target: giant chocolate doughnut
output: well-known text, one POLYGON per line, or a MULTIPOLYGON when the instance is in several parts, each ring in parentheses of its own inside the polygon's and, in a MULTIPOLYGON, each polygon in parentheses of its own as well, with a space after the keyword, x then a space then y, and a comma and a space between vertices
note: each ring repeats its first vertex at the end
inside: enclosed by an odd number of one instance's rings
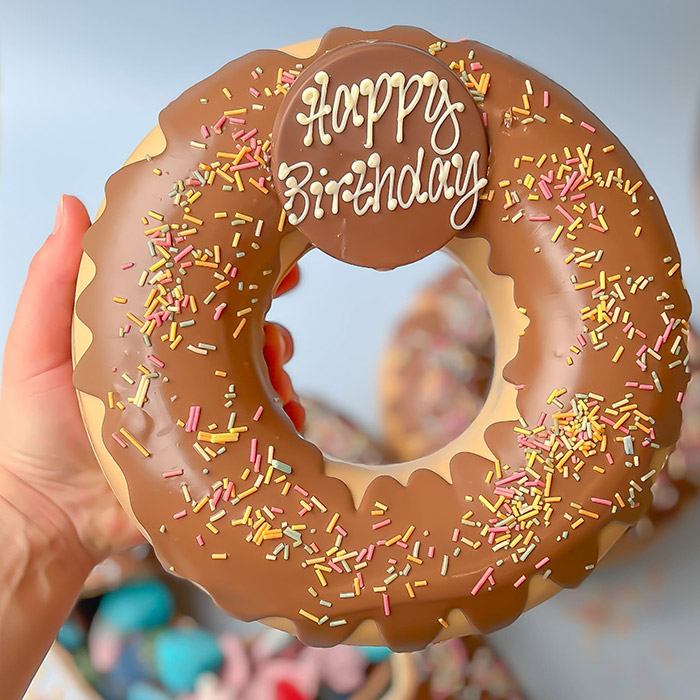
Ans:
POLYGON ((437 639, 496 629, 563 587, 576 586, 648 503, 650 487, 679 434, 681 396, 688 380, 685 364, 689 299, 681 281, 679 255, 661 207, 633 159, 600 121, 561 87, 514 59, 473 41, 446 43, 417 28, 394 28, 381 32, 331 30, 304 60, 279 51, 258 51, 236 60, 189 90, 163 111, 158 128, 106 185, 106 208, 86 236, 74 335, 76 380, 88 433, 114 489, 170 569, 204 587, 224 609, 245 620, 260 619, 296 632, 307 643, 371 642, 409 651, 437 639), (262 355, 264 318, 279 280, 312 245, 351 263, 388 270, 444 247, 467 267, 490 305, 496 336, 494 376, 484 407, 466 433, 433 455, 413 462, 373 469, 331 461, 299 436, 275 396, 262 355))

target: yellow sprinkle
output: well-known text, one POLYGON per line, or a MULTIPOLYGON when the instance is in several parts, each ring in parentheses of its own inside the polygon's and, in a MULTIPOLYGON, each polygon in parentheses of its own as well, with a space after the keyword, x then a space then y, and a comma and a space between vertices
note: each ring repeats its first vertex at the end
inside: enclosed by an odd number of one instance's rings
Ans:
POLYGON ((119 432, 145 457, 150 457, 150 452, 138 442, 139 441, 124 428, 120 428, 119 432))
POLYGON ((226 97, 227 99, 231 99, 232 95, 228 88, 224 87, 223 89, 222 87, 222 92, 226 97))
POLYGON ((227 553, 212 553, 210 557, 214 560, 226 560, 228 557, 227 553))
POLYGON ((123 304, 127 303, 127 299, 126 298, 118 297, 113 297, 113 301, 116 303, 123 304))
POLYGON ((333 529, 336 525, 340 516, 340 514, 336 512, 329 523, 326 529, 326 533, 331 533, 333 529))
POLYGON ((245 324, 247 319, 243 317, 236 328, 233 333, 233 338, 237 338, 241 332, 245 324))
POLYGON ((620 345, 612 359, 613 363, 617 363, 624 351, 624 346, 620 345))
POLYGON ((573 119, 565 114, 564 113, 560 113, 560 119, 565 122, 570 124, 573 123, 573 119))
POLYGON ((302 608, 299 609, 299 614, 308 619, 316 623, 318 623, 319 622, 319 618, 308 612, 302 608))
POLYGON ((194 508, 192 512, 197 513, 204 507, 209 500, 209 496, 204 496, 197 504, 194 508))

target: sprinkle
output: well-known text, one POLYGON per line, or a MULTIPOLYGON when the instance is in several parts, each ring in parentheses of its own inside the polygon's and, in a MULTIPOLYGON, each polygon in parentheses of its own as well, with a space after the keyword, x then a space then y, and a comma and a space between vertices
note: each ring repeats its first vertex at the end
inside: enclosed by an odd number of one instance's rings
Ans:
POLYGON ((385 616, 390 616, 391 614, 389 595, 385 593, 382 594, 383 600, 383 607, 385 616))
POLYGON ((471 596, 476 596, 486 582, 493 573, 494 571, 493 567, 489 567, 482 576, 476 584, 471 591, 471 596))

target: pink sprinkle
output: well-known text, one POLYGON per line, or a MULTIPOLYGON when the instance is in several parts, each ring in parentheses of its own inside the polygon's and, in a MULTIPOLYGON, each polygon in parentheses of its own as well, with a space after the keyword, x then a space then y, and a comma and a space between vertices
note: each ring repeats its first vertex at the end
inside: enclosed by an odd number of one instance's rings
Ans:
POLYGON ((543 94, 543 104, 545 108, 548 108, 550 103, 550 95, 549 91, 545 90, 543 94))
POLYGON ((233 279, 237 276, 238 270, 238 268, 237 267, 233 267, 229 273, 231 278, 233 279))
POLYGON ((515 588, 519 588, 527 579, 528 578, 524 575, 523 575, 513 584, 515 588))
POLYGON ((519 391, 525 389, 525 384, 519 384, 514 386, 515 390, 519 391))
POLYGON ((180 519, 186 516, 187 515, 187 511, 183 509, 183 510, 173 515, 173 519, 180 519))
POLYGON ((112 438, 123 448, 127 448, 127 445, 119 436, 116 432, 112 434, 112 438))
POLYGON ((242 136, 241 139, 242 141, 246 141, 257 134, 258 133, 258 129, 257 128, 253 128, 242 136))
POLYGON ((590 223, 588 227, 600 233, 605 233, 605 229, 603 227, 596 224, 590 223))
POLYGON ((166 478, 171 478, 181 476, 185 473, 183 469, 175 469, 173 470, 167 471, 162 473, 162 477, 168 479, 166 478))
POLYGON ((388 518, 380 522, 376 523, 375 522, 372 526, 373 530, 377 530, 390 524, 392 520, 388 518))
POLYGON ((569 197, 569 201, 577 201, 585 198, 587 193, 583 192, 579 192, 579 193, 574 194, 569 197))
POLYGON ((252 161, 254 162, 241 163, 237 165, 232 166, 228 172, 232 172, 245 169, 249 169, 254 167, 258 167, 261 165, 256 161, 252 161))
POLYGON ((383 602, 384 612, 386 616, 389 616, 391 613, 389 598, 389 595, 385 593, 382 594, 383 598, 383 602))
POLYGON ((684 397, 684 392, 680 391, 679 391, 677 395, 676 400, 679 403, 681 403, 684 397))
POLYGON ((585 179, 585 175, 582 173, 578 173, 571 176, 564 187, 560 192, 560 196, 563 197, 571 190, 580 184, 581 180, 585 179))
POLYGON ((253 87, 251 86, 249 89, 250 94, 251 94, 256 98, 260 96, 260 92, 253 87))
POLYGON ((229 121, 233 124, 241 125, 245 125, 246 121, 245 118, 237 117, 230 117, 229 121))
POLYGON ((654 390, 654 385, 650 384, 640 384, 638 388, 641 390, 652 391, 654 390))
POLYGON ((519 472, 504 478, 496 482, 496 486, 502 486, 511 482, 516 481, 525 476, 526 476, 526 472, 524 471, 519 472))
POLYGON ((365 586, 362 572, 360 571, 361 572, 357 572, 357 577, 360 589, 364 589, 365 586))
POLYGON ((368 561, 371 561, 374 555, 376 548, 375 544, 370 544, 368 550, 367 557, 366 557, 368 561))
POLYGON ((346 537, 348 533, 347 532, 342 526, 338 525, 336 525, 335 529, 341 536, 346 537))
POLYGON ((593 219, 597 219, 598 214, 596 206, 594 202, 591 202, 589 205, 591 216, 593 219))
POLYGON ((611 506, 613 505, 612 501, 609 500, 596 497, 591 497, 591 501, 594 503, 602 505, 611 506))
POLYGON ((328 565, 334 570, 338 573, 344 573, 344 570, 340 568, 337 564, 331 561, 327 561, 328 565))
POLYGON ((151 361, 152 363, 161 368, 165 368, 165 363, 164 363, 155 356, 151 354, 147 356, 147 359, 151 361))
POLYGON ((459 538, 459 529, 457 528, 453 529, 452 540, 454 542, 457 542, 459 538))
POLYGON ((174 256, 173 259, 174 262, 178 262, 188 254, 194 249, 194 245, 190 244, 181 251, 174 256))
POLYGON ((245 130, 243 129, 241 129, 237 131, 232 135, 232 137, 235 141, 236 140, 240 138, 245 132, 245 130))
POLYGON ((548 215, 541 215, 539 216, 529 216, 529 221, 538 222, 550 221, 551 217, 548 215))
POLYGON ((629 381, 625 383, 625 387, 628 388, 636 388, 640 385, 639 384, 638 382, 629 381))
POLYGON ((356 558, 356 563, 361 563, 361 562, 366 555, 368 551, 368 549, 367 548, 363 548, 359 553, 357 557, 356 558))
POLYGON ((509 499, 513 497, 514 493, 511 489, 507 489, 500 487, 496 487, 494 490, 494 494, 497 495, 502 496, 509 499))
POLYGON ((553 197, 552 193, 547 184, 544 180, 540 180, 538 184, 539 189, 547 200, 551 199, 553 197))
POLYGON ((200 416, 201 412, 201 406, 195 405, 190 407, 188 419, 185 426, 185 431, 189 433, 195 432, 197 429, 200 416))
POLYGON ((561 213, 569 222, 569 223, 573 223, 574 220, 568 212, 560 205, 556 205, 555 209, 561 213))
POLYGON ((398 547, 406 549, 408 548, 408 544, 402 540, 400 540, 396 542, 393 544, 398 547))
POLYGON ((254 470, 256 473, 260 472, 261 466, 262 455, 258 454, 256 457, 254 466, 254 470))
POLYGON ((226 116, 224 115, 217 121, 213 128, 216 133, 221 133, 223 125, 226 123, 226 116))
POLYGON ((278 507, 272 506, 270 508, 271 512, 275 513, 276 514, 283 514, 284 512, 284 510, 278 507))
POLYGON ((606 459, 610 465, 614 464, 614 461, 612 456, 608 451, 605 455, 606 459))
POLYGON ((494 571, 493 567, 489 567, 485 572, 471 591, 471 595, 474 596, 478 594, 478 593, 494 571))
POLYGON ((428 558, 433 558, 434 556, 435 551, 435 547, 431 545, 431 546, 428 547, 428 558))
POLYGON ((213 496, 211 501, 213 509, 214 507, 215 509, 223 493, 223 487, 219 487, 215 492, 213 496))
POLYGON ((482 115, 482 121, 486 129, 488 126, 488 114, 485 112, 483 112, 482 115))
POLYGON ((253 79, 257 79, 259 78, 259 74, 254 70, 252 70, 251 73, 251 75, 253 79))
POLYGON ((123 264, 120 266, 122 270, 125 270, 129 269, 134 266, 134 262, 131 262, 123 264))
POLYGON ((208 129, 205 125, 201 125, 201 131, 202 135, 205 139, 210 137, 210 133, 208 129))
POLYGON ((309 492, 304 489, 298 485, 296 483, 294 486, 294 490, 295 490, 300 493, 304 496, 307 497, 309 496, 309 492))
POLYGON ((215 309, 213 316, 214 321, 218 321, 227 305, 225 302, 220 303, 215 309))
POLYGON ((260 418, 262 416, 263 410, 264 410, 262 405, 260 405, 256 411, 254 415, 252 420, 257 422, 260 418))
POLYGON ((581 121, 580 126, 584 128, 593 133, 597 132, 596 131, 595 127, 594 127, 586 122, 585 121, 581 121))
POLYGON ((233 488, 233 482, 230 482, 227 487, 223 495, 223 500, 225 501, 229 501, 233 488))
POLYGON ((257 438, 252 438, 251 443, 249 461, 254 464, 257 452, 257 448, 258 442, 257 438))
POLYGON ((483 69, 483 65, 479 62, 472 62, 470 65, 470 70, 473 71, 481 70, 483 69))
POLYGON ((197 535, 196 538, 195 538, 199 546, 204 546, 204 542, 202 537, 201 535, 197 535))
POLYGON ((545 557, 536 564, 535 565, 535 569, 540 569, 550 561, 550 557, 545 557))
POLYGON ((539 427, 543 425, 546 419, 547 415, 545 412, 542 412, 538 420, 536 427, 539 427))

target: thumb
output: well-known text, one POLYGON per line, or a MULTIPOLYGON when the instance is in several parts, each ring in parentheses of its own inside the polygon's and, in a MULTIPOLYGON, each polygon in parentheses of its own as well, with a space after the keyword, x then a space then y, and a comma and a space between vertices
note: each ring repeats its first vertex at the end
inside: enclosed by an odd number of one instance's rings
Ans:
POLYGON ((82 253, 82 238, 91 223, 84 205, 75 197, 63 195, 60 201, 53 232, 33 258, 8 337, 4 361, 3 374, 14 381, 22 381, 50 370, 70 360, 71 327, 76 281, 82 253))

